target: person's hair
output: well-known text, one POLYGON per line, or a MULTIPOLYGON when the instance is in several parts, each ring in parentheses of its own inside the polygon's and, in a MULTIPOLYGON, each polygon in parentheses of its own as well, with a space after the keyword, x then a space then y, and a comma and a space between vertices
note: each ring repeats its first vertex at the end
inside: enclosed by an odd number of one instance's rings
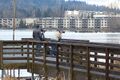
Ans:
POLYGON ((37 25, 36 27, 38 30, 39 26, 39 25, 37 25))
POLYGON ((61 33, 61 32, 58 28, 57 31, 61 33))

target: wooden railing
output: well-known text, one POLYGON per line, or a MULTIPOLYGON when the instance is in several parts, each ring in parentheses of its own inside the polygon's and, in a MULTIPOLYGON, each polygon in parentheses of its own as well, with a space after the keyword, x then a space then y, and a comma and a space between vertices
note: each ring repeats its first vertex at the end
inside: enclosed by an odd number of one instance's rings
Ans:
POLYGON ((41 42, 32 40, 30 41, 1 41, 0 44, 0 65, 1 69, 8 68, 25 68, 30 70, 27 70, 31 72, 33 77, 32 77, 34 80, 34 73, 36 73, 35 69, 39 69, 35 67, 40 66, 42 66, 43 70, 43 74, 45 78, 45 80, 47 80, 47 79, 49 75, 49 67, 54 67, 54 70, 56 70, 56 75, 58 79, 59 77, 59 75, 62 70, 65 74, 66 78, 66 80, 107 80, 120 80, 120 45, 118 44, 109 44, 99 43, 81 42, 74 43, 68 42, 51 42, 47 41, 41 42), (57 48, 56 55, 54 56, 50 56, 52 55, 48 54, 48 48, 50 48, 51 44, 55 44, 57 48), (40 53, 42 54, 38 57, 39 56, 35 56, 36 50, 36 46, 37 44, 41 44, 43 46, 40 53), (36 63, 37 64, 39 65, 36 66, 36 63))
MULTIPOLYGON (((74 74, 73 71, 76 70, 82 69, 82 71, 86 73, 86 78, 87 76, 88 80, 95 80, 91 78, 93 77, 93 75, 98 75, 97 79, 99 76, 103 76, 105 79, 106 80, 110 80, 110 78, 114 78, 118 79, 118 78, 120 79, 119 75, 120 75, 120 47, 116 45, 116 46, 111 45, 113 46, 107 45, 107 44, 103 46, 103 43, 102 45, 98 44, 100 45, 88 43, 89 44, 71 44, 67 45, 69 44, 63 45, 62 43, 61 48, 59 51, 60 54, 58 55, 62 54, 62 56, 63 60, 61 61, 67 60, 65 61, 68 62, 70 66, 70 69, 71 73, 69 74, 73 75, 74 74)), ((72 78, 69 80, 74 80, 72 76, 69 76, 72 78)), ((60 59, 62 58, 60 57, 59 57, 60 59)))

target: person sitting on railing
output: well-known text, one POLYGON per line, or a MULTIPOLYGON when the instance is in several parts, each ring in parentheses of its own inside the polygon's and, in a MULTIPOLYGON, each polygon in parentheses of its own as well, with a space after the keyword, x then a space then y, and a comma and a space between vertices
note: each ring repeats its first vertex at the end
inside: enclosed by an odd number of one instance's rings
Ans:
MULTIPOLYGON (((42 28, 38 28, 40 27, 38 26, 37 25, 35 30, 33 30, 33 39, 37 41, 44 41, 45 39, 44 32, 45 32, 42 28)), ((40 55, 40 51, 42 44, 41 43, 37 43, 36 48, 36 54, 34 55, 39 56, 40 55)))

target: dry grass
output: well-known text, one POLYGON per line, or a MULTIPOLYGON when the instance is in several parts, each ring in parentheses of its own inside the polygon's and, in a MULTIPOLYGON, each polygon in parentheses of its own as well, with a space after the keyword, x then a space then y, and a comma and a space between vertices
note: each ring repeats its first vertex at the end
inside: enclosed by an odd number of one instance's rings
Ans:
POLYGON ((11 77, 9 75, 5 76, 2 80, 18 80, 16 78, 12 77, 11 77))

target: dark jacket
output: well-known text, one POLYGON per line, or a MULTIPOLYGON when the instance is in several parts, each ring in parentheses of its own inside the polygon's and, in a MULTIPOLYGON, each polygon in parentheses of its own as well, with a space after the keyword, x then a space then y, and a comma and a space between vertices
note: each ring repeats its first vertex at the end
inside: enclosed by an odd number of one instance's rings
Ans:
POLYGON ((33 39, 37 40, 44 41, 45 37, 44 38, 44 33, 42 32, 38 29, 36 30, 34 30, 33 33, 33 39))

